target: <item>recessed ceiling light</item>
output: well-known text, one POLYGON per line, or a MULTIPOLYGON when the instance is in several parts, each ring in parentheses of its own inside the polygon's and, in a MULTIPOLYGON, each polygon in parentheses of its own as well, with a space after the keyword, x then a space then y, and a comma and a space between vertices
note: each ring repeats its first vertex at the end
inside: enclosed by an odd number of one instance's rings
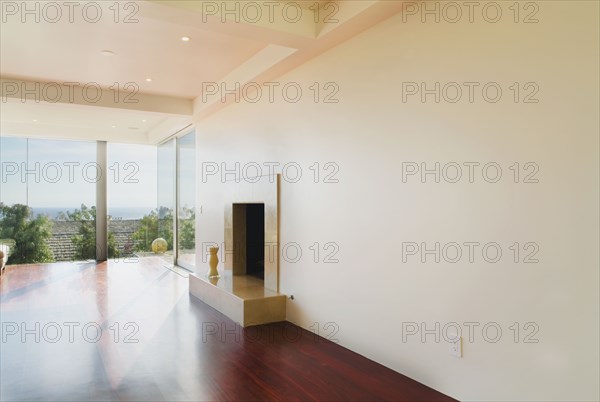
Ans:
POLYGON ((115 53, 113 51, 109 50, 102 50, 100 53, 105 56, 113 56, 115 53))
POLYGON ((187 36, 183 36, 182 38, 181 36, 181 40, 184 42, 189 42, 191 38, 187 36))
POLYGON ((144 123, 148 120, 143 119, 142 122, 144 123))
POLYGON ((114 129, 117 127, 114 125, 112 126, 110 127, 114 129))
POLYGON ((33 122, 38 122, 38 120, 37 119, 33 119, 33 122))
POLYGON ((148 82, 152 82, 152 79, 150 78, 146 78, 146 80, 144 81, 148 82))

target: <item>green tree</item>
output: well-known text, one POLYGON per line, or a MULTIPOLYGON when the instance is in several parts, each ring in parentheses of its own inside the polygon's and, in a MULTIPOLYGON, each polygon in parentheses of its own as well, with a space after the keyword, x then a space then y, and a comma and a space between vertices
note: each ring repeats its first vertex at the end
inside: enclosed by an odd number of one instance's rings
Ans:
POLYGON ((195 248, 195 212, 193 208, 185 208, 184 206, 179 222, 179 245, 180 249, 185 250, 190 250, 195 248))
POLYGON ((51 231, 52 223, 46 216, 38 216, 34 218, 32 209, 26 205, 18 204, 11 206, 0 203, 0 238, 13 239, 16 243, 15 248, 11 251, 10 264, 36 263, 50 262, 54 261, 54 256, 48 245, 48 241, 52 235, 51 231))
POLYGON ((151 245, 154 240, 160 237, 166 239, 168 246, 168 250, 172 250, 173 246, 173 218, 172 211, 165 207, 161 207, 157 210, 150 211, 150 214, 144 216, 140 222, 140 228, 131 236, 136 243, 135 248, 136 251, 151 251, 151 245))
MULTIPOLYGON (((75 258, 81 260, 96 259, 96 206, 88 207, 82 203, 81 209, 77 209, 72 212, 66 212, 66 220, 78 222, 80 223, 79 233, 70 239, 76 248, 75 258)), ((108 232, 108 258, 114 258, 119 256, 119 251, 116 244, 114 233, 108 232)))

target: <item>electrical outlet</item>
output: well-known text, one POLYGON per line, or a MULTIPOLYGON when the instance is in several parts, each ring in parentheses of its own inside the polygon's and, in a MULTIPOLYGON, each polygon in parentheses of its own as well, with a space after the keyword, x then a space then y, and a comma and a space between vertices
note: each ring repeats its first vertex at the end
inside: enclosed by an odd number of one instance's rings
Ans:
POLYGON ((462 356, 462 337, 457 337, 455 336, 451 338, 453 339, 457 339, 453 342, 448 343, 450 346, 449 350, 451 355, 461 358, 462 356))

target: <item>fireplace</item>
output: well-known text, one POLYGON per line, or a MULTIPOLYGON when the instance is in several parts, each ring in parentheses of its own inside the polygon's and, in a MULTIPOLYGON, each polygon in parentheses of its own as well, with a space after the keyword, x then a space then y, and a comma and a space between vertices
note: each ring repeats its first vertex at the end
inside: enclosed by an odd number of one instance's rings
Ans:
POLYGON ((280 175, 272 177, 263 177, 255 183, 226 183, 224 194, 224 235, 223 264, 225 271, 230 271, 234 277, 244 276, 258 281, 268 291, 279 292, 279 197, 280 175))
POLYGON ((233 244, 234 248, 233 259, 233 263, 234 271, 240 274, 250 275, 258 278, 264 280, 265 262, 265 207, 264 203, 245 203, 247 204, 235 203, 232 209, 233 217, 233 244))
MULTIPOLYGON (((279 217, 280 175, 263 176, 252 181, 223 183, 222 189, 224 217, 223 242, 219 239, 217 231, 206 245, 212 247, 222 245, 220 249, 219 278, 209 278, 206 272, 209 268, 207 263, 202 273, 190 274, 190 293, 232 319, 244 327, 282 321, 286 320, 286 295, 279 293, 279 217)), ((220 207, 206 203, 203 218, 209 221, 219 217, 214 214, 220 207)))

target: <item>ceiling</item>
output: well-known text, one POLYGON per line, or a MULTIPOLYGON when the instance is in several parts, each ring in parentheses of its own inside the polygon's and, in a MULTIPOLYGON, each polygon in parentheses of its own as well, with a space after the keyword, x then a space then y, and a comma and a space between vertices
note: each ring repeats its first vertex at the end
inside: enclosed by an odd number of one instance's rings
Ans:
POLYGON ((316 6, 322 9, 326 4, 331 3, 338 3, 338 1, 324 0, 301 1, 295 0, 279 0, 282 4, 289 3, 294 3, 298 5, 300 7, 305 10, 314 10, 316 6))
POLYGON ((38 13, 21 14, 24 3, 11 1, 13 9, 4 9, 3 22, 0 27, 1 134, 69 138, 82 138, 141 143, 155 143, 226 105, 221 102, 198 102, 206 83, 240 82, 272 80, 332 47, 401 10, 401 2, 380 0, 296 1, 280 0, 281 6, 269 9, 264 2, 251 2, 261 7, 262 18, 243 1, 149 1, 119 2, 116 9, 113 2, 74 2, 79 5, 71 10, 59 3, 53 8, 37 2, 38 13), (101 101, 91 101, 83 94, 83 89, 91 86, 93 92, 100 87, 101 101), (325 24, 321 19, 335 11, 336 23, 325 24), (283 16, 283 9, 299 17, 293 22, 283 16), (123 97, 129 92, 137 102, 128 104, 123 97), (55 92, 62 87, 61 96, 47 95, 55 92), (315 2, 322 8, 315 17, 315 2), (73 87, 76 95, 68 96, 73 87))
POLYGON ((218 81, 229 72, 265 47, 266 43, 180 25, 147 17, 138 17, 140 23, 116 24, 112 19, 104 18, 97 23, 89 23, 82 19, 75 23, 37 24, 8 23, 2 27, 0 71, 5 75, 48 81, 89 83, 94 82, 107 89, 116 83, 123 85, 129 82, 135 83, 142 92, 182 97, 192 99, 202 92, 202 81, 218 81), (115 53, 109 56, 102 55, 101 50, 109 50, 115 53), (183 35, 192 38, 189 42, 182 42, 183 35), (153 82, 146 82, 146 78, 151 78, 153 82))

